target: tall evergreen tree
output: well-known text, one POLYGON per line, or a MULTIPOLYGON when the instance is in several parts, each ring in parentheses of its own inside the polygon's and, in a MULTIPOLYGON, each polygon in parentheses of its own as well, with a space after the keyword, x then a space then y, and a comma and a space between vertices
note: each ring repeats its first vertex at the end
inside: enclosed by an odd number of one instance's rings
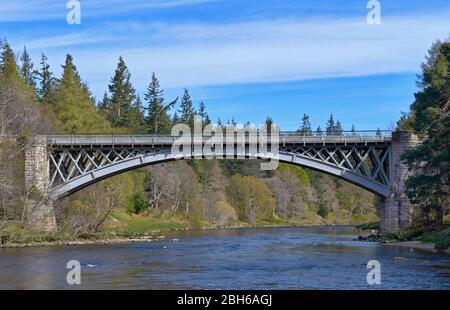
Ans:
POLYGON ((316 135, 319 136, 323 136, 323 131, 320 125, 319 125, 317 129, 316 130, 316 135))
POLYGON ((343 129, 340 121, 338 120, 335 125, 334 129, 333 130, 333 135, 335 135, 339 136, 343 134, 343 129))
POLYGON ((166 133, 170 133, 171 120, 168 112, 175 104, 178 98, 170 103, 165 105, 165 100, 163 95, 164 91, 160 87, 159 81, 153 72, 151 81, 147 89, 147 91, 144 97, 148 104, 147 110, 148 114, 146 118, 146 122, 149 133, 156 134, 166 133))
POLYGON ((129 117, 133 109, 133 104, 136 99, 135 89, 133 87, 131 83, 131 75, 122 57, 119 57, 117 67, 108 87, 110 94, 108 120, 116 127, 122 127, 131 128, 135 126, 131 121, 129 117))
POLYGON ((24 82, 20 75, 15 54, 7 41, 3 41, 1 44, 2 51, 0 55, 0 74, 2 78, 11 83, 19 87, 24 87, 24 82))
POLYGON ((128 128, 132 129, 135 132, 139 132, 139 133, 147 131, 147 127, 146 122, 144 110, 143 103, 139 95, 137 95, 135 100, 132 105, 132 107, 130 111, 127 116, 128 126, 128 128))
POLYGON ((101 100, 98 104, 99 109, 107 114, 108 111, 106 110, 111 106, 110 99, 107 92, 105 90, 104 95, 102 101, 101 100))
POLYGON ((331 114, 329 120, 327 122, 325 130, 327 136, 330 136, 334 134, 335 130, 335 123, 334 119, 333 114, 331 114))
POLYGON ((25 46, 22 54, 21 57, 21 68, 20 73, 26 84, 32 88, 33 92, 35 92, 36 88, 36 82, 35 80, 36 76, 36 72, 34 69, 34 65, 28 52, 25 46))
POLYGON ((382 137, 382 133, 379 127, 378 127, 376 131, 376 136, 378 137, 382 137))
POLYGON ((134 105, 137 110, 139 111, 143 111, 144 109, 143 103, 141 97, 138 95, 137 95, 134 105))
POLYGON ((37 73, 37 78, 39 82, 38 84, 37 91, 38 98, 41 103, 51 104, 54 103, 55 92, 56 82, 55 77, 54 79, 53 74, 50 70, 50 66, 47 61, 49 61, 45 54, 41 54, 40 70, 37 73))
POLYGON ((72 56, 68 54, 63 66, 63 74, 57 86, 55 102, 55 112, 63 132, 70 133, 98 132, 109 131, 110 127, 107 121, 97 112, 95 107, 92 103, 89 92, 85 84, 83 84, 73 60, 72 56))
POLYGON ((403 124, 407 123, 412 127, 414 132, 423 138, 423 142, 415 149, 408 151, 403 157, 409 168, 415 174, 406 181, 406 189, 408 197, 416 209, 419 216, 418 220, 423 224, 442 223, 444 211, 450 204, 449 176, 450 172, 450 77, 450 42, 438 42, 433 45, 425 62, 422 66, 422 74, 419 78, 418 84, 421 88, 415 95, 415 100, 412 105, 409 117, 402 119, 403 124))
POLYGON ((221 121, 220 116, 217 121, 217 126, 219 127, 223 127, 221 128, 225 127, 223 125, 222 119, 221 121))
POLYGON ((180 121, 188 125, 192 128, 193 128, 195 113, 195 109, 194 109, 191 97, 187 88, 184 88, 184 93, 181 99, 179 114, 180 112, 180 121))
POLYGON ((172 117, 172 126, 178 124, 180 121, 180 119, 177 112, 175 111, 172 117))
POLYGON ((351 132, 352 137, 353 136, 357 136, 357 134, 356 129, 354 125, 352 125, 351 132))
POLYGON ((199 109, 198 114, 201 118, 203 126, 210 124, 211 124, 211 121, 207 112, 206 111, 206 107, 203 101, 199 103, 199 109))
POLYGON ((306 114, 304 114, 302 118, 302 123, 301 127, 297 130, 298 132, 304 135, 311 135, 312 133, 311 125, 309 116, 306 114))

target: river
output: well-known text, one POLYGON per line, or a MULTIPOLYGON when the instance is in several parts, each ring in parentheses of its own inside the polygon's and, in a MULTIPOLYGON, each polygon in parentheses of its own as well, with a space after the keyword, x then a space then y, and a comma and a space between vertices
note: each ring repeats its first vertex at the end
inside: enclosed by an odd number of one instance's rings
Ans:
POLYGON ((289 228, 251 228, 166 232, 164 241, 110 245, 93 245, 66 247, 50 247, 7 249, 0 249, 0 289, 214 289, 450 289, 450 255, 434 253, 387 245, 354 241, 357 232, 350 227, 295 227, 289 228), (81 264, 81 285, 69 286, 66 281, 66 262, 77 259, 81 264), (366 278, 368 271, 366 265, 369 260, 378 260, 381 265, 381 285, 368 285, 366 278))

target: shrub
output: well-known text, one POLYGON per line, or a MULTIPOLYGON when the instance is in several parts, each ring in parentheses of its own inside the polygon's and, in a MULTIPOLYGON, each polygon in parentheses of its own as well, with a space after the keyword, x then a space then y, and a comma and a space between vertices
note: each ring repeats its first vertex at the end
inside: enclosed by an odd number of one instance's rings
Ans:
POLYGON ((148 208, 148 204, 145 197, 142 193, 134 193, 130 198, 130 204, 129 209, 130 213, 137 214, 139 214, 146 210, 148 208))

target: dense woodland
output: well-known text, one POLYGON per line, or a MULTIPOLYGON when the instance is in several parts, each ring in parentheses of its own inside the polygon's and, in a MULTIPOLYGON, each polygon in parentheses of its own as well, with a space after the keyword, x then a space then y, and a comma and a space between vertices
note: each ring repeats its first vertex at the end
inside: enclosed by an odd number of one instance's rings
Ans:
MULTIPOLYGON (((359 223, 377 220, 378 201, 374 195, 348 183, 317 172, 282 163, 276 171, 266 172, 260 170, 259 161, 219 160, 191 160, 161 164, 123 174, 93 185, 58 203, 56 207, 58 225, 60 230, 76 234, 95 232, 112 227, 120 229, 125 225, 121 220, 124 216, 155 221, 172 217, 196 227, 206 226, 292 224, 359 223)), ((125 133, 129 132, 169 133, 172 126, 180 122, 193 125, 195 115, 199 115, 205 124, 212 123, 204 103, 194 104, 187 88, 179 98, 166 98, 155 73, 149 72, 149 84, 145 94, 139 95, 132 85, 131 76, 124 59, 120 57, 103 98, 98 102, 80 76, 72 56, 67 54, 61 77, 54 76, 44 53, 37 65, 33 63, 26 49, 17 54, 4 40, 1 44, 0 66, 0 229, 13 225, 23 228, 27 227, 27 200, 30 194, 24 187, 22 151, 31 134, 62 133, 125 133)), ((445 212, 443 207, 448 201, 448 185, 449 133, 442 139, 442 133, 449 132, 448 106, 449 102, 449 44, 440 44, 433 47, 427 63, 423 65, 423 75, 420 79, 421 91, 417 94, 411 112, 402 118, 398 126, 427 136, 428 140, 420 149, 405 158, 411 166, 420 165, 423 173, 410 180, 408 184, 410 198, 418 205, 418 217, 434 221, 445 212), (436 156, 425 158, 431 149, 436 156)), ((323 128, 312 129, 308 114, 299 118, 299 133, 320 135, 339 135, 344 132, 341 123, 331 115, 323 128)), ((218 126, 223 125, 219 118, 218 126)))
POLYGON ((438 41, 434 43, 421 67, 422 71, 417 80, 419 91, 415 93, 415 99, 410 108, 409 112, 404 114, 398 123, 399 128, 413 132, 423 139, 421 146, 404 154, 403 159, 414 173, 406 182, 407 194, 410 200, 414 205, 414 219, 416 225, 427 226, 435 224, 441 224, 445 215, 450 212, 450 186, 449 182, 450 164, 450 41, 442 42, 438 41))

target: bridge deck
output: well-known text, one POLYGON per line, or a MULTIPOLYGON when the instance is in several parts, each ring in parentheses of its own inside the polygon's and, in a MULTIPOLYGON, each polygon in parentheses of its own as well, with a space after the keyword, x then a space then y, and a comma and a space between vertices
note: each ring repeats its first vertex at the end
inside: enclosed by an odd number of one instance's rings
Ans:
MULTIPOLYGON (((178 137, 166 135, 126 134, 106 134, 104 135, 51 135, 47 136, 47 142, 50 146, 59 147, 65 147, 69 146, 73 147, 104 146, 151 146, 155 145, 162 146, 171 146, 178 137)), ((279 138, 279 145, 292 144, 383 144, 387 144, 391 142, 391 136, 387 134, 379 135, 364 135, 316 136, 306 136, 301 134, 289 132, 281 132, 279 138)), ((242 135, 237 135, 232 142, 228 141, 224 138, 224 144, 249 144, 249 138, 242 135)), ((193 135, 192 142, 200 144, 208 142, 211 137, 198 135, 198 136, 193 135)))

